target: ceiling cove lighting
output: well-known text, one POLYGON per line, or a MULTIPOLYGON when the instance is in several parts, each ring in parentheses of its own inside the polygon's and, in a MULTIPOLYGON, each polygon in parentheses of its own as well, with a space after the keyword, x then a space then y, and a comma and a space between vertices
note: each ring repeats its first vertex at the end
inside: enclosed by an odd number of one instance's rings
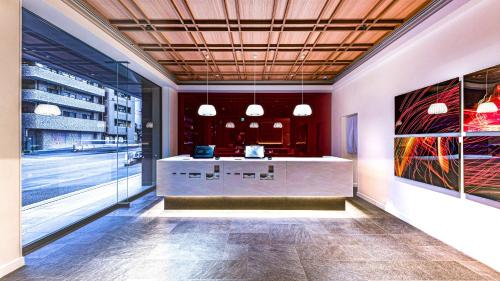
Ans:
POLYGON ((246 115, 249 116, 263 116, 264 114, 264 110, 262 106, 258 104, 256 104, 256 66, 255 59, 256 61, 256 56, 254 53, 253 57, 254 61, 254 83, 253 87, 254 93, 253 95, 254 99, 253 104, 251 104, 247 107, 246 111, 246 115))
POLYGON ((254 129, 259 128, 259 124, 256 122, 251 122, 249 125, 249 127, 254 129))
POLYGON ((235 128, 235 126, 234 122, 229 121, 229 123, 228 121, 225 125, 225 128, 231 129, 235 128))
POLYGON ((208 103, 208 71, 209 67, 208 62, 208 54, 205 56, 207 64, 206 75, 206 104, 201 104, 198 110, 198 115, 203 116, 208 116, 206 117, 215 116, 216 114, 216 110, 214 106, 208 103))
MULTIPOLYGON (((441 102, 436 101, 436 103, 432 103, 429 107, 427 111, 428 114, 431 115, 435 115, 444 114, 448 112, 448 109, 446 104, 441 102)), ((439 84, 436 84, 436 96, 438 100, 439 94, 439 84)))
POLYGON ((276 122, 273 124, 273 128, 274 128, 278 129, 283 128, 283 124, 280 122, 276 122))
MULTIPOLYGON (((488 98, 488 101, 482 102, 478 105, 477 112, 478 113, 496 113, 498 110, 498 108, 494 102, 491 102, 488 98)), ((485 84, 485 97, 488 96, 488 89, 487 91, 488 86, 487 82, 488 76, 488 70, 486 71, 485 84)))
MULTIPOLYGON (((304 88, 303 81, 304 83, 303 68, 303 64, 304 62, 303 61, 301 66, 302 68, 301 91, 301 104, 296 105, 293 111, 293 115, 296 116, 308 116, 312 115, 312 109, 309 104, 304 104, 304 88)), ((301 59, 303 60, 305 56, 306 55, 302 54, 301 59)))
POLYGON ((60 109, 57 105, 47 104, 38 104, 35 108, 34 113, 38 115, 51 116, 59 116, 61 115, 61 111, 60 109))

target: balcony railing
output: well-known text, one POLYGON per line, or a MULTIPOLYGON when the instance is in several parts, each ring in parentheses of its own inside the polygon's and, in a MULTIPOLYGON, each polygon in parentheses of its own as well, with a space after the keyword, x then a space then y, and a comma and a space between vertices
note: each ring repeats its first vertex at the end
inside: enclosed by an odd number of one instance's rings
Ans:
POLYGON ((116 112, 112 114, 112 117, 120 120, 131 121, 133 121, 132 116, 133 118, 132 114, 127 113, 123 112, 116 112))
POLYGON ((116 97, 117 102, 116 103, 123 106, 127 106, 128 100, 125 98, 120 97, 116 97))
POLYGON ((27 101, 40 102, 44 102, 63 106, 97 112, 105 112, 105 105, 90 102, 73 98, 68 97, 50 93, 44 91, 33 89, 23 89, 22 93, 23 95, 23 100, 27 101))
POLYGON ((28 77, 36 79, 40 79, 54 83, 64 85, 68 87, 95 95, 100 96, 105 96, 105 90, 96 86, 87 83, 83 81, 80 81, 75 79, 52 71, 39 66, 23 65, 22 69, 22 73, 23 77, 28 77))
POLYGON ((30 129, 62 130, 67 131, 73 131, 96 132, 105 132, 106 130, 104 121, 74 118, 61 116, 49 116, 39 115, 32 113, 23 113, 22 118, 23 127, 30 129))
POLYGON ((133 130, 133 129, 125 127, 117 126, 112 125, 107 128, 107 133, 111 135, 127 135, 129 131, 133 130))

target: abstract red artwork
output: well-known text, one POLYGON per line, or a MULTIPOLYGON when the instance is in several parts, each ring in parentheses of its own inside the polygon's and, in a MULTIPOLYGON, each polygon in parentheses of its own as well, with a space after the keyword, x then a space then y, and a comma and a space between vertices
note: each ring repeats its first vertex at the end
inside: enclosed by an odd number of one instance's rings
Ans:
POLYGON ((464 187, 465 193, 485 198, 491 199, 495 201, 500 201, 500 136, 475 136, 473 137, 465 137, 463 146, 464 154, 464 187))
POLYGON ((457 78, 423 88, 401 95, 395 97, 395 135, 418 134, 441 133, 458 133, 460 130, 460 80, 457 78))
POLYGON ((486 69, 473 73, 464 76, 464 132, 483 132, 500 131, 500 66, 499 66, 486 69))
POLYGON ((403 137, 394 139, 394 147, 395 175, 401 177, 452 190, 459 191, 459 172, 460 162, 458 137, 403 137))

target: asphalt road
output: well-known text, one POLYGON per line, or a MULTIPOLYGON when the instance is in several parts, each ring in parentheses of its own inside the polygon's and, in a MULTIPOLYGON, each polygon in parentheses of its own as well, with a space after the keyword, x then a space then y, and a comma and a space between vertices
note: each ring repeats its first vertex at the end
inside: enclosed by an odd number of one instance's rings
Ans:
MULTIPOLYGON (((22 162, 22 188, 23 206, 38 202, 61 195, 102 184, 131 175, 141 173, 142 164, 140 163, 128 167, 124 166, 126 152, 113 153, 105 152, 51 152, 35 155, 23 155, 22 162)), ((135 151, 138 149, 131 149, 128 151, 135 151)))

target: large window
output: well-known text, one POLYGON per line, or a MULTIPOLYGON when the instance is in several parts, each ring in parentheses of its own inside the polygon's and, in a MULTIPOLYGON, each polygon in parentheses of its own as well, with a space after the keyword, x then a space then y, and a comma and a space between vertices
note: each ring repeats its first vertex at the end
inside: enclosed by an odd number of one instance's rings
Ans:
POLYGON ((160 123, 159 112, 161 88, 129 69, 126 62, 117 62, 28 11, 23 11, 23 54, 22 71, 23 79, 22 102, 22 196, 23 244, 28 244, 104 209, 127 200, 132 196, 154 186, 154 173, 156 156, 160 154, 160 123))

